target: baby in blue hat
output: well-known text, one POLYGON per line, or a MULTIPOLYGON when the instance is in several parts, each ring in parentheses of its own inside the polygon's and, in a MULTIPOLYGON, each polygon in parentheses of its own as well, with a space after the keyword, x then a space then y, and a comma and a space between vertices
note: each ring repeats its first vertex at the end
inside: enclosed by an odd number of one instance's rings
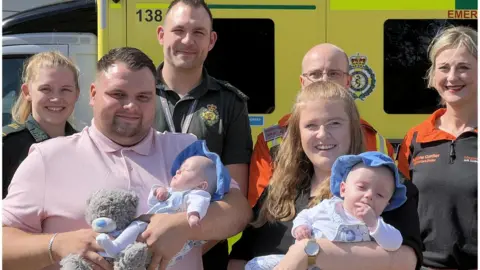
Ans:
POLYGON ((406 202, 406 188, 401 182, 397 167, 392 159, 383 153, 371 151, 356 155, 345 155, 338 158, 333 165, 331 179, 331 191, 334 196, 330 199, 326 200, 311 208, 301 211, 293 222, 292 235, 298 240, 311 237, 318 238, 326 238, 332 241, 351 242, 370 241, 372 237, 382 248, 391 251, 397 250, 401 245, 403 240, 400 232, 392 226, 384 222, 380 215, 385 211, 389 211, 399 207, 406 202))
MULTIPOLYGON (((148 204, 150 208, 147 214, 185 212, 190 227, 197 226, 206 214, 211 201, 220 200, 229 189, 231 179, 227 169, 223 166, 218 155, 209 151, 206 146, 205 141, 196 141, 181 152, 174 161, 171 171, 172 177, 169 187, 154 185, 151 189, 148 199, 148 204)), ((142 221, 134 221, 113 241, 108 235, 104 234, 97 235, 97 242, 105 251, 108 257, 115 257, 124 249, 129 245, 135 242, 139 234, 145 231, 148 224, 142 221)), ((195 246, 203 244, 205 241, 188 241, 179 253, 171 260, 170 265, 181 259, 195 246)))
POLYGON ((217 179, 215 163, 207 157, 201 156, 193 156, 186 159, 173 177, 168 188, 157 185, 153 186, 149 195, 148 202, 150 209, 147 214, 154 213, 176 212, 181 210, 186 212, 188 222, 191 227, 199 225, 200 220, 206 215, 212 196, 215 192, 217 179))
MULTIPOLYGON (((317 205, 311 208, 302 210, 293 221, 292 234, 297 241, 307 238, 326 238, 331 241, 344 242, 358 242, 375 240, 383 249, 390 251, 396 250, 401 246, 403 239, 400 232, 392 226, 384 222, 380 214, 397 208, 406 202, 406 187, 401 183, 398 170, 394 162, 390 157, 379 152, 370 151, 357 155, 346 155, 338 157, 332 167, 330 187, 333 197, 322 201, 317 205)), ((280 262, 284 255, 269 255, 255 258, 248 262, 245 269, 271 269, 280 262)))

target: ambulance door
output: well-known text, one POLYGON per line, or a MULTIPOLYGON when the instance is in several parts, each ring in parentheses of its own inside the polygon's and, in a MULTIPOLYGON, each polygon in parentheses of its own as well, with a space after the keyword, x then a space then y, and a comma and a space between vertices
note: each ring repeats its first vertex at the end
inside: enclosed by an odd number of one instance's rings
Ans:
POLYGON ((369 122, 385 137, 395 143, 400 142, 408 130, 421 122, 439 107, 439 97, 435 90, 427 88, 427 83, 424 78, 429 67, 427 48, 432 38, 442 27, 450 25, 466 25, 477 29, 477 2, 469 0, 394 0, 384 1, 366 0, 362 1, 338 0, 330 0, 327 9, 327 41, 335 44, 345 49, 350 59, 352 80, 350 90, 356 98, 362 118, 369 122))
MULTIPOLYGON (((213 28, 218 34, 218 41, 206 60, 205 65, 209 73, 216 78, 228 81, 246 94, 249 98, 248 103, 254 141, 259 133, 266 127, 275 123, 285 114, 289 112, 296 94, 299 88, 299 78, 302 56, 312 45, 325 40, 325 0, 315 1, 311 0, 303 1, 300 5, 297 1, 289 0, 276 1, 273 5, 270 1, 244 0, 239 1, 225 0, 213 0, 208 2, 214 18, 213 28)), ((154 59, 156 66, 163 61, 162 47, 158 43, 156 35, 156 28, 163 23, 168 6, 171 1, 147 0, 128 0, 126 11, 126 45, 141 49, 154 59)))

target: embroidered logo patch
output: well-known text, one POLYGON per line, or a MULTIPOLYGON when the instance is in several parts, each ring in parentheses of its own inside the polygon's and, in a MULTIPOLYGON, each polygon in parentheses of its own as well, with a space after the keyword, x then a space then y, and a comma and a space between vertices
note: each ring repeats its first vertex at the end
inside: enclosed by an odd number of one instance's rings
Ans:
POLYGON ((413 163, 415 166, 422 163, 433 163, 437 161, 440 156, 440 154, 429 154, 427 155, 423 155, 417 156, 413 159, 413 163))
POLYGON ((267 128, 265 128, 263 132, 265 141, 268 142, 274 140, 278 138, 283 138, 284 135, 286 131, 286 127, 282 127, 278 125, 274 125, 267 128))
POLYGON ((478 162, 478 158, 476 157, 468 156, 464 156, 464 162, 476 163, 478 162))
POLYGON ((218 123, 219 119, 219 114, 217 108, 217 106, 212 104, 207 105, 207 108, 202 108, 200 111, 200 115, 201 117, 208 126, 212 126, 217 123, 218 123))

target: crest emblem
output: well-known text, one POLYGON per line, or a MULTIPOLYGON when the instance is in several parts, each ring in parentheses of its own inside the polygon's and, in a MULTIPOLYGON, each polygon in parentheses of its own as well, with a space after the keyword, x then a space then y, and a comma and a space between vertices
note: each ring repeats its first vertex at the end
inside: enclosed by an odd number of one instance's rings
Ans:
POLYGON ((371 94, 375 88, 376 82, 375 74, 371 68, 367 64, 367 57, 356 53, 358 54, 350 57, 350 63, 349 74, 351 77, 350 87, 349 89, 355 99, 365 100, 365 98, 371 94))
POLYGON ((200 112, 200 115, 203 120, 208 126, 212 126, 217 123, 218 123, 219 119, 219 114, 217 108, 217 106, 212 104, 208 104, 207 107, 208 108, 202 108, 200 112))

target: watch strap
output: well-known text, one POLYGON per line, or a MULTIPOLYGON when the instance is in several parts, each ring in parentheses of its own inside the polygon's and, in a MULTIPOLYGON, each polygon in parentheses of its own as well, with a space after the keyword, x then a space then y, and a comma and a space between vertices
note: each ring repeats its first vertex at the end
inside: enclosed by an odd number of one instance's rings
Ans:
POLYGON ((309 267, 316 264, 316 256, 308 256, 308 265, 309 267))
MULTIPOLYGON (((316 263, 316 259, 318 255, 319 251, 316 252, 318 253, 310 255, 307 253, 308 262, 308 266, 314 266, 316 263)), ((309 239, 307 245, 310 243, 314 243, 318 248, 319 246, 315 239, 309 239)))

